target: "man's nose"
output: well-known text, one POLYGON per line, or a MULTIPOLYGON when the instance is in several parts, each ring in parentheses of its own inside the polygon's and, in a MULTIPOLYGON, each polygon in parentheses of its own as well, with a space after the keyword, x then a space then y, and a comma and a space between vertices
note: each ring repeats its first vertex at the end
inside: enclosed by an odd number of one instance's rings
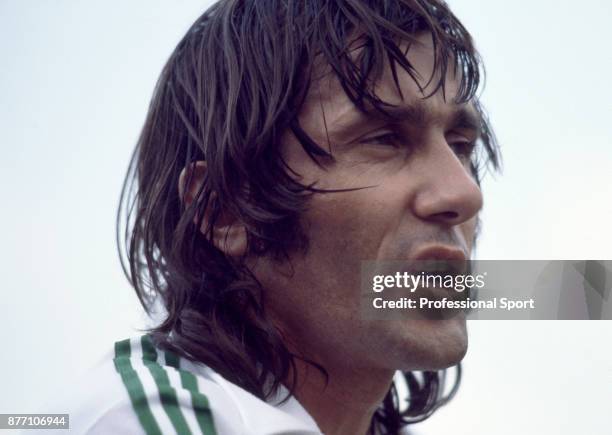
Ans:
POLYGON ((469 166, 469 162, 463 162, 455 153, 447 143, 445 139, 441 138, 435 143, 423 150, 420 156, 419 163, 420 182, 418 184, 413 204, 415 214, 422 219, 449 226, 458 225, 474 217, 482 207, 483 203, 482 193, 469 166))

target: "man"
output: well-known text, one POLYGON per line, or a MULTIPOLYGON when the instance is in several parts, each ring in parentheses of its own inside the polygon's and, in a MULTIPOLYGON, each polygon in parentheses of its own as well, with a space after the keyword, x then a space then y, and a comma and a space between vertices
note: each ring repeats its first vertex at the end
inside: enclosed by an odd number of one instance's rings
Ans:
POLYGON ((481 163, 498 164, 497 147, 475 94, 479 84, 479 60, 468 33, 443 2, 436 0, 372 1, 358 0, 220 1, 199 18, 178 45, 161 74, 124 188, 128 274, 142 303, 149 313, 162 306, 163 321, 146 336, 116 343, 114 351, 97 368, 95 388, 86 383, 89 398, 71 415, 73 428, 86 433, 350 434, 401 433, 407 424, 423 420, 450 398, 444 395, 443 370, 459 363, 467 348, 465 318, 374 320, 360 314, 360 273, 362 261, 464 260, 471 255, 482 199, 478 177, 481 163))

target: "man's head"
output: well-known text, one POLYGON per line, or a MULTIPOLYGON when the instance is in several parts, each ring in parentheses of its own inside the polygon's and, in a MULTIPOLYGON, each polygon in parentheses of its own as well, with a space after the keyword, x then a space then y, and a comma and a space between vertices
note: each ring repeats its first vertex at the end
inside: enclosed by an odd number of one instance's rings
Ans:
MULTIPOLYGON (((162 73, 128 178, 135 176, 136 190, 126 185, 128 204, 135 200, 135 211, 128 223, 130 269, 132 281, 145 307, 158 295, 169 314, 157 330, 159 338, 176 351, 205 362, 239 385, 263 397, 267 380, 292 385, 294 355, 325 369, 348 361, 366 370, 438 370, 457 363, 466 350, 465 322, 458 318, 442 321, 372 321, 359 316, 360 268, 362 260, 414 260, 445 257, 470 257, 482 198, 478 183, 479 158, 497 165, 497 149, 475 94, 479 81, 478 58, 468 34, 443 3, 436 1, 312 1, 229 1, 216 4, 197 21, 179 44, 162 73)), ((428 376, 428 384, 411 392, 428 397, 411 402, 411 416, 429 413, 438 394, 436 377, 428 376)))
POLYGON ((458 317, 445 321, 403 320, 371 320, 360 314, 361 263, 365 260, 381 262, 395 260, 408 262, 438 258, 467 258, 471 252, 482 196, 471 167, 472 150, 480 134, 479 117, 472 102, 456 103, 459 79, 448 72, 444 91, 427 82, 435 72, 431 33, 424 32, 416 35, 408 51, 406 42, 400 46, 413 68, 415 79, 402 69, 397 70, 396 83, 389 67, 373 87, 377 96, 390 105, 387 116, 369 108, 364 114, 348 97, 332 73, 313 83, 299 115, 300 123, 310 138, 326 147, 331 157, 312 161, 290 130, 281 140, 282 157, 301 182, 325 190, 348 190, 313 194, 301 218, 309 249, 290 255, 289 260, 277 261, 259 257, 252 259, 252 269, 265 288, 268 309, 287 336, 293 338, 297 350, 323 364, 351 360, 353 367, 361 365, 364 370, 379 368, 412 370, 445 368, 460 361, 466 349, 465 319, 458 317))

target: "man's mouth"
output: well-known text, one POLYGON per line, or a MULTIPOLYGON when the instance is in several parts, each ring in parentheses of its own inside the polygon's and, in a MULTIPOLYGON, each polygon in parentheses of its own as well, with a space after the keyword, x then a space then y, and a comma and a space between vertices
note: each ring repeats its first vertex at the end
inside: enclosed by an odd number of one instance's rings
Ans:
POLYGON ((431 245, 418 249, 414 256, 412 256, 412 260, 419 261, 440 260, 455 261, 459 262, 467 260, 468 256, 464 249, 458 246, 435 244, 437 245, 431 245))

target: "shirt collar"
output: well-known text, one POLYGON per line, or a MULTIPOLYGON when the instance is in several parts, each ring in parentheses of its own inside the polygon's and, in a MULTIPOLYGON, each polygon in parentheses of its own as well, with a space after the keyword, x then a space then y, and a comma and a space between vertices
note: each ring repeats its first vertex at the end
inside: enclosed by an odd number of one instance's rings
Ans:
POLYGON ((209 369, 209 375, 223 388, 227 391, 238 407, 245 424, 254 434, 263 435, 299 433, 301 435, 322 435, 321 431, 314 420, 294 396, 290 396, 285 402, 280 403, 289 391, 282 384, 277 393, 266 402, 260 399, 236 385, 228 381, 218 374, 209 369))

